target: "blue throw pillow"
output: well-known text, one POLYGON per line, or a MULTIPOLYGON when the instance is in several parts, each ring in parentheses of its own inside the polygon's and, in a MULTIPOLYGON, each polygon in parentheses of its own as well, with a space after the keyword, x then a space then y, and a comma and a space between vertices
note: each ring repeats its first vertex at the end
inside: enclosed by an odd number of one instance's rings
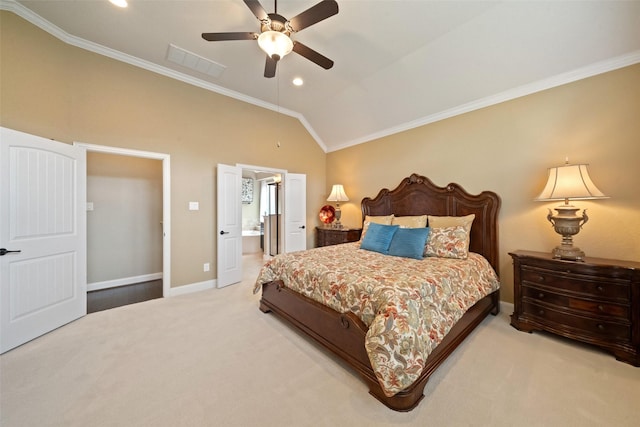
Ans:
POLYGON ((393 237, 389 247, 388 254, 395 256, 412 258, 417 259, 422 259, 424 254, 425 246, 430 231, 430 227, 424 227, 420 228, 401 228, 397 230, 393 237))
POLYGON ((387 254, 389 249, 390 244, 394 235, 399 228, 397 225, 385 225, 374 223, 370 223, 366 234, 361 243, 360 249, 363 249, 378 252, 383 254, 387 254))

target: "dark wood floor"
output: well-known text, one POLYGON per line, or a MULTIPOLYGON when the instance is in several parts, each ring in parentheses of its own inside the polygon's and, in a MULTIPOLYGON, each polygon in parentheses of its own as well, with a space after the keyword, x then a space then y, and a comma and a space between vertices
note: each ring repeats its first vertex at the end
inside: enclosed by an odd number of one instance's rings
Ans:
POLYGON ((162 298, 162 280, 156 280, 141 283, 94 291, 87 292, 87 313, 91 313, 113 308, 145 301, 158 298, 162 298))

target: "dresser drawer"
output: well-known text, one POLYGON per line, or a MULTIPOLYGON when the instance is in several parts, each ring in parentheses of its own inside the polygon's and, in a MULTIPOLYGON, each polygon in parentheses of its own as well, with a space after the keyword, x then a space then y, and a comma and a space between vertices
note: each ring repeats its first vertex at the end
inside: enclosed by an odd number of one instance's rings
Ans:
POLYGON ((628 305, 622 304, 617 304, 594 299, 587 299, 579 298, 558 293, 555 289, 551 289, 540 287, 533 287, 523 283, 522 290, 522 298, 534 302, 542 302, 584 312, 586 315, 593 314, 615 318, 622 320, 630 320, 630 310, 628 305))
POLYGON ((339 244, 359 241, 362 229, 352 229, 348 228, 336 229, 316 227, 317 239, 317 246, 319 247, 339 244))
POLYGON ((325 235, 325 244, 328 245, 333 245, 345 243, 347 241, 345 233, 333 231, 328 231, 325 235))
POLYGON ((545 305, 538 304, 527 300, 523 300, 523 313, 535 318, 542 323, 555 327, 559 325, 567 326, 585 334, 615 341, 620 339, 627 340, 631 339, 631 324, 614 322, 594 317, 576 315, 558 310, 545 305))
POLYGON ((628 302, 630 298, 630 286, 629 282, 622 279, 614 279, 595 276, 585 276, 577 274, 572 275, 559 271, 554 271, 533 267, 523 266, 521 272, 521 277, 522 285, 541 285, 551 288, 556 288, 563 292, 579 294, 601 300, 618 300, 624 302, 628 302))
MULTIPOLYGON (((615 265, 617 261, 613 260, 606 260, 598 259, 599 262, 612 261, 608 264, 600 263, 594 263, 588 262, 593 259, 588 259, 583 262, 566 261, 562 260, 537 258, 529 258, 524 264, 529 268, 535 269, 537 268, 554 273, 562 273, 572 277, 576 275, 608 281, 613 280, 631 281, 633 274, 631 270, 620 265, 615 265)), ((626 262, 629 264, 635 264, 632 262, 626 262)))

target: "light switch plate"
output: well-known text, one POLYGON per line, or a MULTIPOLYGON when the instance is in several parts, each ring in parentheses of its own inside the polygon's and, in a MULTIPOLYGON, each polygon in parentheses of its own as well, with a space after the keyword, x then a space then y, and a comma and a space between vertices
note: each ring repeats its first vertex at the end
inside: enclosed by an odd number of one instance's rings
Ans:
POLYGON ((189 202, 189 210, 194 211, 200 210, 199 209, 199 202, 189 202))

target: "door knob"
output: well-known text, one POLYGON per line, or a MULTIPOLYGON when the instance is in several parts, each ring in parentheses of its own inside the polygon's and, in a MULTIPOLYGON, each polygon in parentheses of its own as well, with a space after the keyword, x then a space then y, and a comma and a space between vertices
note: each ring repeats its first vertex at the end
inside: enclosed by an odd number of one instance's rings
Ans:
POLYGON ((220 231, 220 235, 228 234, 231 232, 220 231))
POLYGON ((305 229, 306 228, 305 225, 303 225, 298 228, 302 229, 305 229))
POLYGON ((0 248, 0 256, 3 256, 8 253, 19 253, 22 251, 20 250, 8 250, 4 248, 0 248))

